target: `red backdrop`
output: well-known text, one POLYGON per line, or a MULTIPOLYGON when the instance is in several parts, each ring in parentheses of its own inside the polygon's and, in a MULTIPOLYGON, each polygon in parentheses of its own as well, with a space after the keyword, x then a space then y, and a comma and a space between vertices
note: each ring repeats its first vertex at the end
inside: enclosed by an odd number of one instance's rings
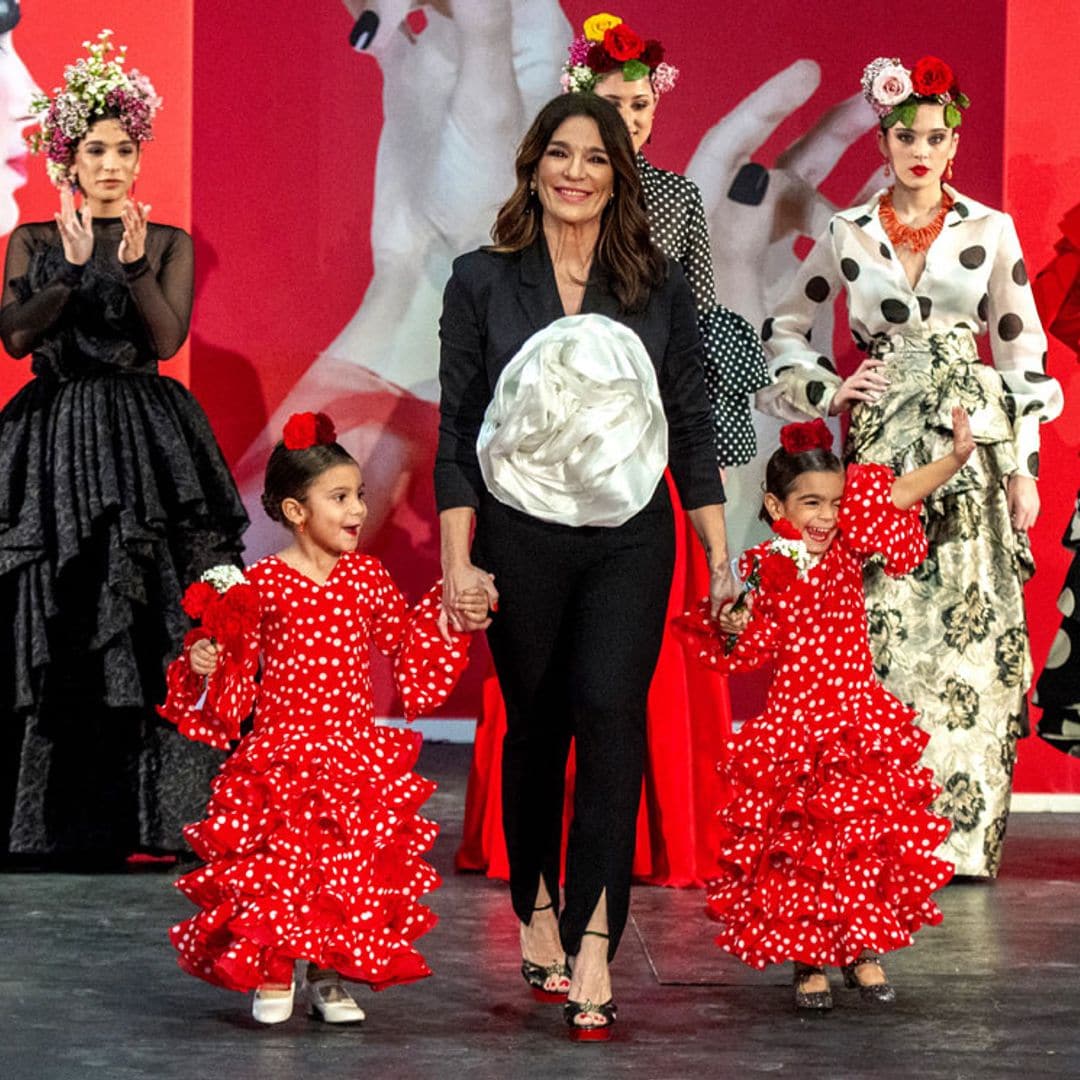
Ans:
MULTIPOLYGON (((166 97, 157 140, 147 151, 138 196, 153 204, 155 218, 193 227, 198 257, 197 297, 191 345, 191 386, 208 411, 230 463, 237 461, 308 367, 354 315, 372 275, 371 225, 376 156, 383 115, 381 68, 375 58, 353 52, 345 40, 352 20, 340 0, 229 0, 175 0, 161 5, 132 0, 25 0, 15 42, 37 82, 51 88, 80 41, 108 25, 166 97)), ((662 106, 649 156, 657 165, 683 170, 707 131, 752 91, 796 60, 809 57, 821 67, 821 88, 781 123, 752 157, 768 166, 831 106, 854 92, 862 65, 875 55, 943 55, 956 67, 974 104, 964 127, 957 181, 963 192, 1014 212, 1032 270, 1048 260, 1058 218, 1080 198, 1075 180, 1080 134, 1074 125, 1056 125, 1047 101, 1071 101, 1067 79, 1077 68, 1078 17, 1067 0, 988 0, 961 33, 936 0, 906 0, 903 19, 878 2, 767 0, 742 6, 694 0, 660 8, 646 0, 623 0, 615 8, 627 21, 659 35, 682 72, 678 89, 662 106), (1048 93, 1048 78, 1062 85, 1048 93)), ((1040 667, 1057 619, 1053 604, 1068 558, 1058 544, 1080 477, 1075 454, 1078 387, 1072 357, 1054 349, 1050 362, 1070 398, 1066 417, 1046 433, 1043 492, 1046 508, 1033 537, 1041 569, 1029 592, 1036 663, 1040 667)), ((1028 739, 1022 747, 1019 790, 1080 791, 1080 766, 1028 739)), ((877 162, 869 133, 846 151, 820 188, 836 204, 850 203, 877 162)), ((50 216, 56 198, 34 161, 29 184, 19 194, 22 221, 50 216)), ((564 0, 562 10, 575 28, 599 6, 594 1, 564 0)), ((20 385, 26 364, 0 369, 0 401, 20 385)), ((381 552, 394 573, 403 573, 392 550, 381 552)), ((167 370, 185 378, 186 353, 167 370)))

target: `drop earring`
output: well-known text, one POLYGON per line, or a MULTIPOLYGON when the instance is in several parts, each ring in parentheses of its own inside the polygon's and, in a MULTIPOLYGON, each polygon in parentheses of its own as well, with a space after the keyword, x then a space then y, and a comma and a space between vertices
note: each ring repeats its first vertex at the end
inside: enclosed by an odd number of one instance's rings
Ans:
POLYGON ((947 163, 947 167, 945 173, 945 181, 951 181, 953 177, 953 160, 951 157, 947 163))
POLYGON ((884 165, 883 174, 885 178, 889 178, 891 175, 891 170, 889 162, 886 160, 884 165))

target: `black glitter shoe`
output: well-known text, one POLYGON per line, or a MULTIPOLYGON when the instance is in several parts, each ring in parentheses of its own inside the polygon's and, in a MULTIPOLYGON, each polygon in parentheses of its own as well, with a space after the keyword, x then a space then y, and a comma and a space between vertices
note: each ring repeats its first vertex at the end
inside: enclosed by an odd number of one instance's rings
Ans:
POLYGON ((880 956, 870 953, 865 953, 852 964, 843 966, 841 970, 843 975, 845 986, 850 989, 858 989, 863 1000, 870 1001, 880 1004, 893 1004, 896 999, 896 992, 887 979, 881 983, 865 983, 859 980, 857 972, 861 966, 871 964, 880 966, 880 956))
MULTIPOLYGON (((547 985, 551 979, 556 977, 567 982, 567 989, 569 984, 570 972, 565 962, 555 961, 548 965, 541 965, 523 958, 520 973, 531 989, 534 999, 543 1003, 564 1003, 567 999, 567 990, 552 990, 547 985)), ((554 907, 552 903, 533 908, 534 911, 548 910, 554 907)))
POLYGON ((815 975, 826 975, 823 968, 795 962, 793 976, 795 1003, 797 1010, 818 1011, 826 1011, 833 1008, 833 1001, 831 990, 827 988, 822 991, 809 992, 803 989, 803 984, 811 977, 815 975))

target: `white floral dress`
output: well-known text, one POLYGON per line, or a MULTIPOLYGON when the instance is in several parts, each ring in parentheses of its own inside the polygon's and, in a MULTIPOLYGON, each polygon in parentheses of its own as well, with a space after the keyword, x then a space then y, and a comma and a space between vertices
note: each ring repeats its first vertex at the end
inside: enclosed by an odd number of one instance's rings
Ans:
POLYGON ((922 276, 913 289, 880 221, 877 194, 865 205, 838 213, 803 265, 787 297, 762 329, 775 382, 757 395, 760 409, 795 421, 826 414, 841 380, 831 359, 811 345, 811 329, 820 308, 846 289, 850 328, 857 347, 883 359, 890 387, 879 402, 853 407, 845 448, 846 460, 889 464, 899 474, 946 454, 951 444, 951 407, 961 404, 970 414, 978 449, 966 467, 925 502, 923 517, 930 546, 928 559, 913 575, 893 581, 872 565, 866 572, 867 613, 876 672, 890 690, 920 713, 922 726, 932 735, 925 756, 943 790, 935 808, 954 824, 943 854, 962 876, 995 876, 1000 863, 1018 735, 1023 727, 1032 668, 1023 602, 1023 583, 1034 569, 1026 537, 1011 530, 1004 481, 1011 473, 1038 476, 1039 425, 1062 411, 1062 388, 1045 372, 1046 346, 1012 219, 948 188, 956 201, 928 253, 922 276), (980 362, 975 336, 988 335, 993 365, 980 362))

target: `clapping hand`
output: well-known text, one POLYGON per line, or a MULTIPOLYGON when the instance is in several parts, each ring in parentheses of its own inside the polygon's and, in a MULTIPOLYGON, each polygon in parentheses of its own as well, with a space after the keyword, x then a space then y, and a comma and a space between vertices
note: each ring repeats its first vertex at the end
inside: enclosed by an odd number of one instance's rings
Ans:
POLYGON ((126 199, 121 214, 124 230, 118 253, 120 262, 126 264, 133 263, 144 256, 148 217, 151 208, 149 204, 140 203, 126 199))
POLYGON ((71 264, 81 266, 86 264, 91 256, 94 244, 91 209, 86 202, 76 212, 73 191, 68 187, 63 187, 60 193, 61 211, 54 214, 62 242, 65 259, 71 264))

